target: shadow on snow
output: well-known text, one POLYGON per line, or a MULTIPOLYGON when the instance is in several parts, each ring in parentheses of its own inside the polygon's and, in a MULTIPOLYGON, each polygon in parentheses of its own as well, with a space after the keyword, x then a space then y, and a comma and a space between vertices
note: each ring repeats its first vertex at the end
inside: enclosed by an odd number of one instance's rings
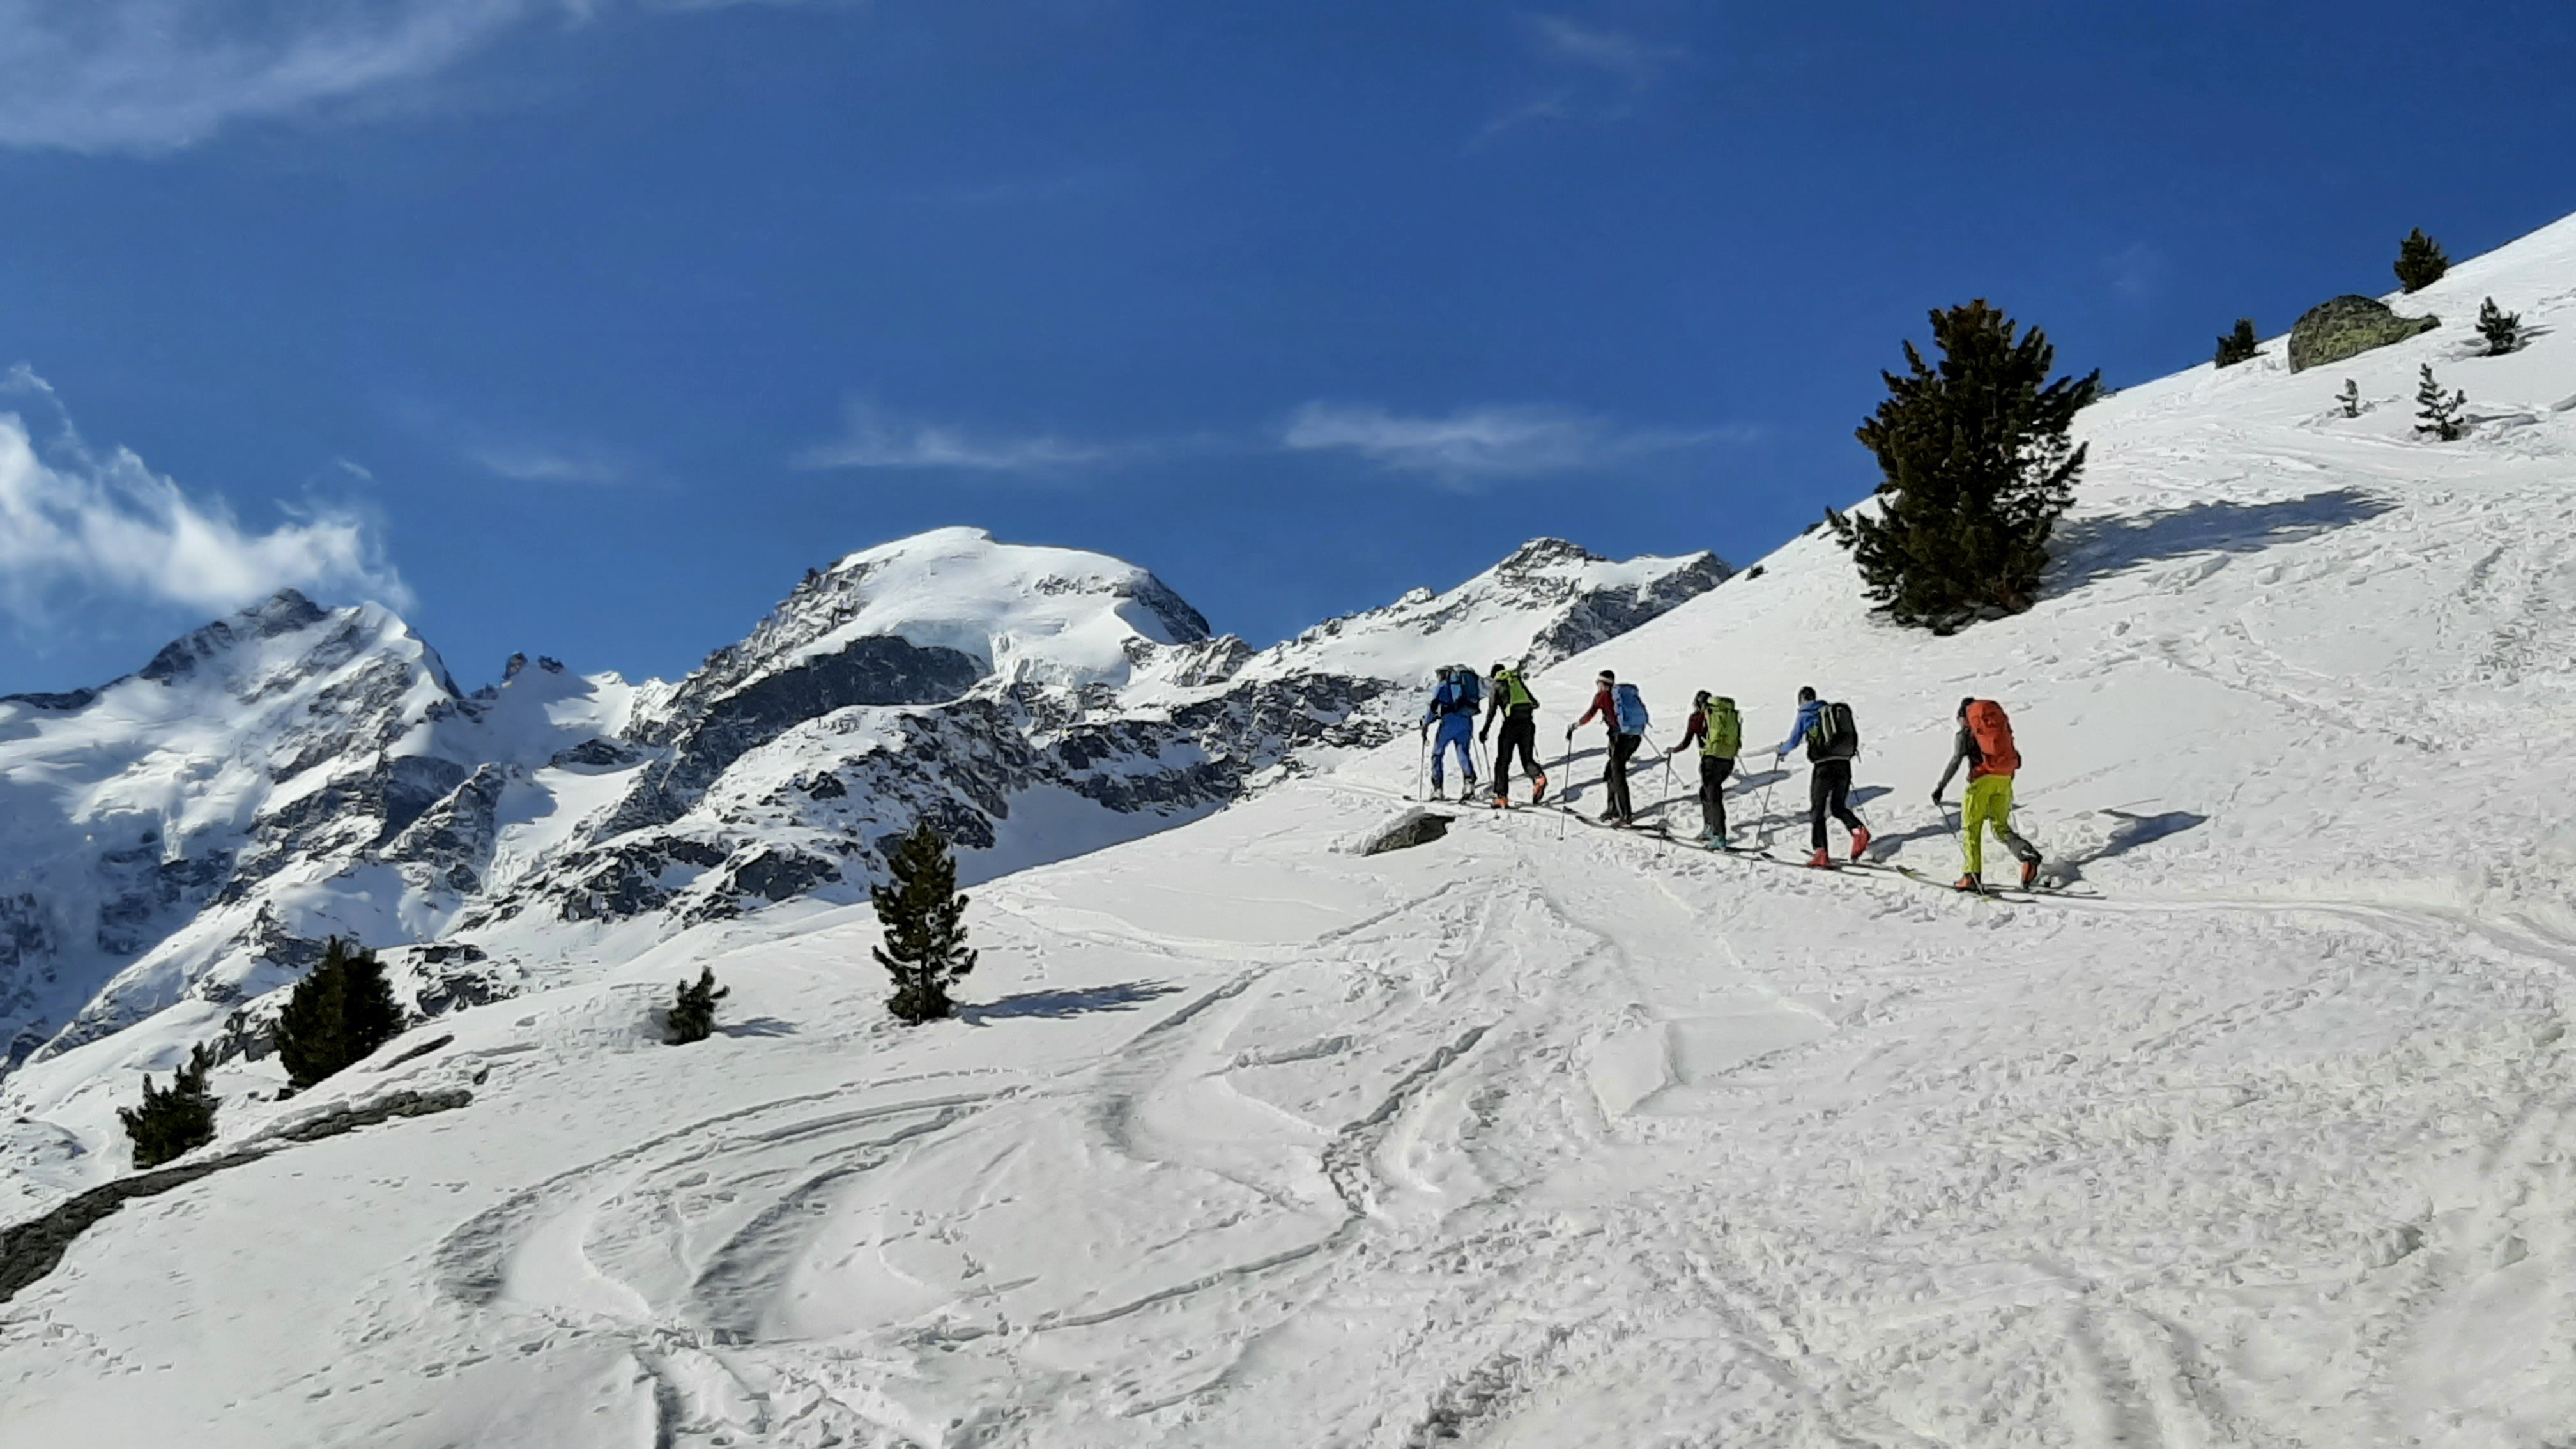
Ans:
POLYGON ((2097 581, 2152 563, 2206 553, 2249 553, 2304 540, 2390 512, 2397 505, 2386 497, 2356 488, 2336 488, 2292 499, 2258 503, 2215 501, 2125 515, 2072 520, 2057 529, 2046 593, 2056 595, 2071 593, 2097 581))
POLYGON ((972 1024, 1011 1018, 1065 1019, 1096 1012, 1133 1010, 1146 1003, 1182 990, 1179 986, 1160 982, 1130 982, 1094 987, 1025 992, 986 1004, 959 1004, 957 1018, 972 1024))

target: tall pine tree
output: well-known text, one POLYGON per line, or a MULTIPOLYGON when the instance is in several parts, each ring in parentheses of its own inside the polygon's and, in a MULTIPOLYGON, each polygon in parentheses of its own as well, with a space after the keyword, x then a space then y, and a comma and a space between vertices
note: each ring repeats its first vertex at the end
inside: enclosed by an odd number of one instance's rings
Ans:
POLYGON ((133 1166, 138 1170, 153 1168, 213 1140, 218 1101, 207 1089, 207 1076, 213 1063, 206 1046, 194 1046, 189 1063, 175 1071, 169 1089, 156 1089, 147 1073, 140 1107, 118 1109, 118 1115, 131 1142, 133 1166))
POLYGON ((1936 368, 1906 341, 1907 372, 1881 374, 1891 394, 1856 434, 1882 467, 1879 516, 1830 514, 1837 536, 1853 553, 1870 597, 1899 622, 1947 634, 1973 619, 2025 611, 2034 601, 2055 522, 2070 504, 2086 455, 2068 436, 2075 413, 2100 395, 2099 373, 2051 380, 2055 353, 2039 328, 2019 329, 2010 318, 1982 300, 1931 314, 1932 336, 1943 357, 1936 368))
POLYGON ((2392 268, 2406 293, 2417 292, 2439 280, 2447 272, 2448 260, 2442 247, 2416 227, 2401 243, 2401 250, 2392 268))
POLYGON ((368 1056, 402 1029, 403 1015, 382 967, 373 954, 335 937, 328 942, 323 960, 296 985, 280 1015, 275 1031, 276 1046, 292 1087, 299 1091, 368 1056))
POLYGON ((979 953, 967 948, 962 916, 969 899, 956 890, 956 864, 935 827, 925 818, 898 842, 888 861, 890 882, 871 889, 871 899, 883 928, 884 945, 874 950, 875 959, 888 970, 897 987, 887 1003, 894 1016, 912 1025, 953 1015, 948 986, 972 971, 979 953))

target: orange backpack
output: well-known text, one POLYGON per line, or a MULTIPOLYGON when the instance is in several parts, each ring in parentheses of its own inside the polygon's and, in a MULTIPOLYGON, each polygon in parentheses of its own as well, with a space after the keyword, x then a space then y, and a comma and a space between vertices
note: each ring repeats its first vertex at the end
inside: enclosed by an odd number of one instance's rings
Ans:
POLYGON ((1964 721, 1982 759, 1971 775, 2014 774, 2022 764, 2014 743, 2011 725, 2005 711, 1995 701, 1979 699, 1970 705, 1964 721))

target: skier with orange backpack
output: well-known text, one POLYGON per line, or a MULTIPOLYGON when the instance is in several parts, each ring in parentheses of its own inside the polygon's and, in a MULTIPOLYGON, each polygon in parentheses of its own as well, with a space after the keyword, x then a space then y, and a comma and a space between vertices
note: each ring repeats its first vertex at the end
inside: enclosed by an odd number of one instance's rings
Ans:
POLYGON ((2021 764, 2008 717, 1998 702, 1971 697, 1961 700, 1957 717, 1960 723, 1951 759, 1932 795, 1935 803, 1942 806, 1944 790, 1963 762, 1970 767, 1962 808, 1962 837, 1965 871, 1956 888, 1963 891, 1982 891, 1982 837, 1988 826, 2020 863, 2020 882, 2025 888, 2034 884, 2041 868, 2042 853, 2010 828, 2014 776, 2021 764))

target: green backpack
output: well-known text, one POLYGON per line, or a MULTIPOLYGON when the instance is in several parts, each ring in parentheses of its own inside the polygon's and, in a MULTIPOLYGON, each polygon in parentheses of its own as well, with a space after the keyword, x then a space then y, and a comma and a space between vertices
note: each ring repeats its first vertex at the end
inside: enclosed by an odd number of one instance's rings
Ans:
POLYGON ((1712 696, 1704 710, 1705 737, 1702 753, 1705 757, 1733 759, 1740 755, 1742 739, 1741 719, 1735 703, 1730 697, 1712 696))

